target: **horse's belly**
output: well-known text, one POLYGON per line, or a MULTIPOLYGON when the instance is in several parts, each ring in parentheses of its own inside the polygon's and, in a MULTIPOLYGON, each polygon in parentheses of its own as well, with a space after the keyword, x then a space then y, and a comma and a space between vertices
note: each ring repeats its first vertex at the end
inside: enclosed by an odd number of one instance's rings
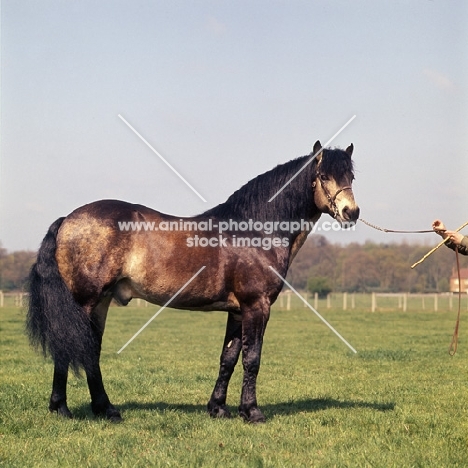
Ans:
POLYGON ((206 290, 204 291, 199 288, 188 285, 182 290, 168 292, 167 285, 163 284, 158 285, 158 281, 154 282, 149 290, 144 287, 140 284, 134 282, 127 278, 118 282, 113 289, 112 294, 115 299, 122 305, 127 305, 132 298, 141 298, 151 303, 162 306, 167 304, 169 307, 182 309, 206 311, 223 311, 240 312, 240 304, 233 292, 221 292, 206 294, 206 290))

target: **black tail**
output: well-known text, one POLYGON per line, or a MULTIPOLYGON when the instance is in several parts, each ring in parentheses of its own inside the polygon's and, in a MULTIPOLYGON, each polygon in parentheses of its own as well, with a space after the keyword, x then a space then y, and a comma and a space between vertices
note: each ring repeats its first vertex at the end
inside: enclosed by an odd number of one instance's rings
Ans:
POLYGON ((87 371, 92 372, 93 357, 98 351, 97 341, 93 332, 91 320, 84 310, 75 300, 60 274, 55 256, 57 244, 57 233, 62 223, 65 218, 60 218, 51 225, 43 241, 39 250, 36 263, 32 266, 29 278, 29 304, 26 323, 27 331, 32 345, 43 350, 44 356, 50 354, 56 364, 63 367, 70 365, 77 375, 81 367, 87 371))

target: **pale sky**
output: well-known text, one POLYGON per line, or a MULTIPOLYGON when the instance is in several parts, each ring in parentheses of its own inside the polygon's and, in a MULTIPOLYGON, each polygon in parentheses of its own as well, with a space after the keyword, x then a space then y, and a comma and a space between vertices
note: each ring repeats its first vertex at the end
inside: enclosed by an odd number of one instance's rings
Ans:
MULTIPOLYGON (((391 229, 426 229, 437 216, 453 229, 467 220, 468 132, 468 2, 463 0, 345 1, 198 1, 2 0, 1 5, 1 94, 0 241, 7 250, 37 249, 52 221, 95 199, 112 198, 138 203, 178 216, 194 215, 222 202, 244 183, 278 164, 308 153, 318 138, 324 143, 355 114, 356 118, 331 145, 344 148, 353 142, 357 174, 353 189, 364 219, 391 229), (117 116, 125 117, 208 201, 204 204, 117 116)), ((431 244, 440 240, 433 234, 417 237, 378 233, 361 224, 354 232, 326 233, 331 242, 419 240, 431 244)))

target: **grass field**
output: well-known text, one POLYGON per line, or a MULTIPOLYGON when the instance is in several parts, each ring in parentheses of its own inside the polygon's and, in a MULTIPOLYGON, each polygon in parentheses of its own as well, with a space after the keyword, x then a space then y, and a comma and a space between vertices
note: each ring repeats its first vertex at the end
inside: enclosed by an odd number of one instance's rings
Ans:
MULTIPOLYGON (((447 352, 455 320, 456 310, 399 312, 383 311, 373 313, 358 307, 348 311, 320 308, 323 315, 359 352, 355 355, 310 312, 293 299, 290 312, 274 308, 266 335, 257 389, 259 403, 269 421, 262 425, 247 425, 238 417, 228 420, 212 420, 204 410, 216 378, 225 322, 225 314, 165 310, 120 356, 115 353, 158 309, 154 307, 111 308, 103 346, 102 367, 105 382, 112 402, 122 410, 124 423, 116 425, 92 416, 85 379, 70 376, 68 402, 75 419, 65 420, 49 413, 47 407, 51 384, 52 365, 30 349, 23 333, 24 312, 14 307, 0 308, 0 467, 102 466, 275 467, 315 466, 362 467, 445 467, 468 466, 468 319, 462 318, 459 352, 452 359, 447 352)), ((231 383, 228 403, 233 410, 238 405, 241 382, 241 367, 237 368, 231 383)))

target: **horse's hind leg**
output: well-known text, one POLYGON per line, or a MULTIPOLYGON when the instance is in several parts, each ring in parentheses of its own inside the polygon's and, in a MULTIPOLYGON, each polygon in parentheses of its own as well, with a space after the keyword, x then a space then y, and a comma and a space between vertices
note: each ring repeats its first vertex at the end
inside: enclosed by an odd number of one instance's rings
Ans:
POLYGON ((93 331, 98 345, 96 354, 93 357, 93 361, 91 368, 85 369, 91 398, 91 406, 92 410, 95 415, 105 415, 111 422, 120 422, 122 419, 119 411, 112 405, 104 388, 99 362, 100 358, 101 346, 108 309, 111 301, 110 297, 102 300, 93 310, 91 314, 93 331))
POLYGON ((227 390, 230 379, 232 375, 242 347, 242 324, 240 316, 236 318, 233 314, 229 313, 222 353, 220 359, 220 368, 219 375, 212 394, 207 406, 208 411, 211 417, 218 418, 229 418, 231 415, 226 405, 227 390))
POLYGON ((69 418, 73 417, 67 406, 66 390, 68 374, 68 363, 60 362, 56 362, 54 368, 53 385, 49 405, 49 410, 52 412, 56 412, 60 415, 69 418))

